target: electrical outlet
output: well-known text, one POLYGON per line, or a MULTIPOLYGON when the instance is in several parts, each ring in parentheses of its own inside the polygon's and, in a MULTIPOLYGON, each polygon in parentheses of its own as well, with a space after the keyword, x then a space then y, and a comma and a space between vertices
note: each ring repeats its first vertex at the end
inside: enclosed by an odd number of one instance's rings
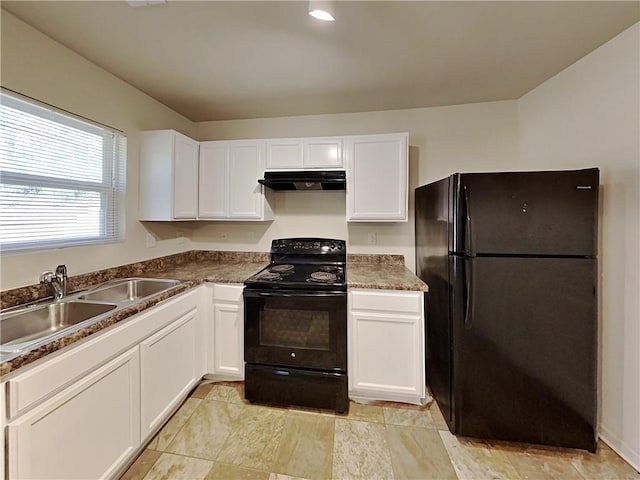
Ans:
POLYGON ((369 232, 367 235, 367 243, 371 245, 376 244, 377 242, 377 236, 376 232, 369 232))
POLYGON ((149 232, 147 232, 146 235, 146 246, 149 248, 151 248, 155 247, 157 242, 156 239, 155 235, 149 232))
POLYGON ((186 240, 184 236, 184 232, 182 231, 178 231, 177 230, 176 235, 177 244, 184 244, 186 240))

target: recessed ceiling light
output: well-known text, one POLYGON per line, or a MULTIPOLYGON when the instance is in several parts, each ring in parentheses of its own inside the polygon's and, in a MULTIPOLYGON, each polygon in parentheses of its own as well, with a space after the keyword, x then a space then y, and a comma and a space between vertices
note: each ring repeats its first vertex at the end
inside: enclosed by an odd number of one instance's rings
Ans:
POLYGON ((308 13, 315 18, 324 21, 334 21, 334 2, 331 0, 309 0, 309 6, 308 13))
POLYGON ((164 4, 166 3, 166 0, 127 0, 127 3, 132 7, 139 7, 155 5, 164 4))

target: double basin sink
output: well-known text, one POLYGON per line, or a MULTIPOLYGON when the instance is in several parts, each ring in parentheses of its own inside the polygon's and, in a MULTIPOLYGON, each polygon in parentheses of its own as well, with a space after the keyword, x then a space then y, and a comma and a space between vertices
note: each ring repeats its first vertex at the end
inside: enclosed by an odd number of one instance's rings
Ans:
POLYGON ((0 361, 4 361, 26 351, 31 350, 51 341, 95 323, 123 308, 128 307, 172 288, 181 283, 177 280, 140 278, 127 278, 109 281, 94 287, 90 290, 73 294, 56 301, 10 309, 0 313, 0 361))

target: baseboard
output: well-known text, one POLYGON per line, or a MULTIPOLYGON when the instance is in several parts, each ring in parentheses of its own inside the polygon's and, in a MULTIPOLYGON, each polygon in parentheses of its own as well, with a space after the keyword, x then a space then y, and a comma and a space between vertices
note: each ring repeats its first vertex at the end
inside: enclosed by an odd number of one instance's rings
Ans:
POLYGON ((203 379, 209 381, 213 382, 228 381, 234 382, 239 381, 244 381, 244 377, 240 377, 236 375, 214 374, 207 373, 203 377, 203 379))
POLYGON ((388 392, 364 392, 355 390, 351 390, 349 393, 349 398, 358 403, 366 404, 378 401, 387 401, 405 403, 417 405, 425 405, 432 401, 432 397, 427 394, 424 398, 417 395, 403 394, 388 392))
POLYGON ((599 425, 599 438, 603 441, 612 449, 639 472, 640 472, 640 452, 634 451, 632 447, 627 444, 602 425, 599 425))

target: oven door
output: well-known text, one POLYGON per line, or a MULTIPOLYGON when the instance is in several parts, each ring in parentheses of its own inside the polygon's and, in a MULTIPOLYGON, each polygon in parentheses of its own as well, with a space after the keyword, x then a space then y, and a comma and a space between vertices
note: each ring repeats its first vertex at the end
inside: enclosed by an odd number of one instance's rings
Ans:
POLYGON ((271 290, 253 290, 244 288, 245 341, 245 361, 249 363, 286 366, 324 370, 346 372, 347 366, 346 344, 347 302, 347 292, 322 292, 271 290))

